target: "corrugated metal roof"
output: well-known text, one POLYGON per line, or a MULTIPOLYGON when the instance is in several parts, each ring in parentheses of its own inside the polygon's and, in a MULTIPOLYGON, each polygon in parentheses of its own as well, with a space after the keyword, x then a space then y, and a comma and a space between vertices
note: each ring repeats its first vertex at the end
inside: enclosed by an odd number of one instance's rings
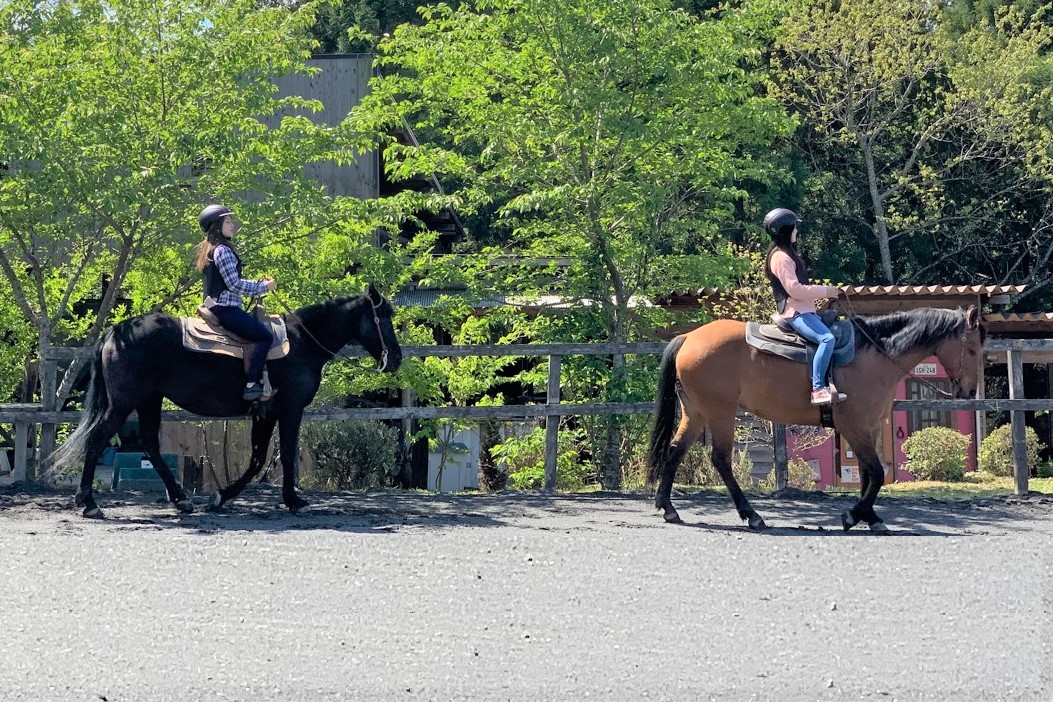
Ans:
POLYGON ((988 296, 1014 294, 1023 292, 1027 286, 1019 285, 946 285, 942 286, 934 285, 927 286, 845 286, 849 293, 861 296, 876 295, 899 296, 943 296, 984 295, 988 296))
POLYGON ((1023 333, 1039 333, 1047 335, 1053 333, 1053 312, 1030 312, 1028 313, 993 313, 984 315, 983 319, 990 332, 998 334, 1023 333))
POLYGON ((986 314, 982 317, 985 321, 1032 322, 1036 321, 1041 322, 1049 322, 1053 323, 1053 312, 1035 312, 1033 313, 994 313, 986 314))
MULTIPOLYGON (((980 295, 990 296, 1022 293, 1027 287, 1023 285, 958 285, 898 286, 843 286, 851 295, 862 296, 947 296, 980 295)), ((680 296, 693 295, 700 297, 730 293, 735 291, 725 288, 700 288, 696 290, 675 291, 670 294, 680 296)))
MULTIPOLYGON (((428 307, 436 305, 441 296, 468 298, 468 292, 461 289, 410 289, 396 292, 391 299, 392 303, 397 306, 405 306, 428 307)), ((476 309, 496 307, 508 304, 504 296, 500 295, 494 295, 485 299, 479 300, 473 300, 473 305, 476 309)))

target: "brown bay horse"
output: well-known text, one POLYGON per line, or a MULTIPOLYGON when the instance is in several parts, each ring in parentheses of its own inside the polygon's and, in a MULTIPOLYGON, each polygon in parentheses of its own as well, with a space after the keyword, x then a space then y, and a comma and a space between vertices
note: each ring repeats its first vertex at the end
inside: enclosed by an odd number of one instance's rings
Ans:
MULTIPOLYGON (((668 522, 679 523, 680 518, 670 499, 677 466, 707 426, 712 433, 712 459, 742 519, 753 529, 765 528, 765 522, 752 507, 733 476, 731 462, 736 413, 739 407, 761 418, 790 425, 820 425, 820 408, 810 405, 808 374, 802 364, 747 346, 744 323, 733 320, 716 320, 671 340, 661 361, 654 429, 650 441, 649 484, 658 483, 654 504, 668 522)), ((976 306, 964 310, 925 308, 879 316, 855 318, 856 355, 850 364, 836 369, 836 384, 849 398, 833 407, 833 423, 860 460, 861 498, 841 516, 845 531, 863 521, 875 532, 888 531, 873 506, 886 474, 876 448, 883 420, 889 416, 897 385, 922 359, 935 354, 949 375, 956 398, 974 398, 980 369, 984 333, 976 306)))

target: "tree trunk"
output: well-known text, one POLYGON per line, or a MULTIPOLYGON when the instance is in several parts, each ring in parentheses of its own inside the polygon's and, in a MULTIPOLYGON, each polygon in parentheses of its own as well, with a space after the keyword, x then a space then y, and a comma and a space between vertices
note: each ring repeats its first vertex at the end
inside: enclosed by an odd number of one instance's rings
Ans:
POLYGON ((508 474, 500 468, 491 456, 491 449, 499 444, 501 440, 498 421, 491 419, 481 422, 481 444, 479 458, 478 481, 480 490, 484 492, 497 492, 506 488, 508 480, 508 474))
POLYGON ((859 135, 859 142, 866 166, 868 186, 875 218, 874 233, 878 243, 881 260, 882 271, 888 284, 895 284, 895 279, 892 266, 889 235, 884 210, 884 203, 881 196, 874 161, 873 150, 862 135, 859 135))

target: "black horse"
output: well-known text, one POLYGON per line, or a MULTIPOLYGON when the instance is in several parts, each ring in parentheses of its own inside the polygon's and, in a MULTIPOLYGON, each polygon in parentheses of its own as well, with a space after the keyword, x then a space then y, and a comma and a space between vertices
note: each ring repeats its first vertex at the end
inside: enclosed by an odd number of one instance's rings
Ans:
MULTIPOLYGON (((55 466, 70 465, 83 454, 84 466, 76 502, 85 517, 100 518, 104 515, 94 499, 92 488, 96 464, 111 437, 118 432, 132 411, 137 410, 144 450, 165 485, 169 499, 181 512, 193 512, 194 506, 165 463, 160 452, 160 425, 163 398, 193 413, 213 417, 246 416, 251 410, 250 402, 242 399, 245 377, 242 359, 187 350, 183 346, 179 318, 154 312, 129 319, 114 326, 96 347, 90 387, 80 425, 54 455, 55 466)), ((359 342, 376 360, 380 371, 395 372, 402 362, 402 352, 392 325, 393 307, 371 284, 364 294, 338 298, 284 314, 290 345, 289 355, 268 362, 269 376, 275 391, 266 412, 253 418, 251 435, 252 453, 247 473, 212 496, 210 507, 217 508, 240 493, 263 466, 274 427, 278 423, 283 471, 283 502, 294 514, 309 504, 295 493, 295 469, 298 457, 300 427, 305 407, 311 402, 320 386, 323 367, 349 342, 359 342)))

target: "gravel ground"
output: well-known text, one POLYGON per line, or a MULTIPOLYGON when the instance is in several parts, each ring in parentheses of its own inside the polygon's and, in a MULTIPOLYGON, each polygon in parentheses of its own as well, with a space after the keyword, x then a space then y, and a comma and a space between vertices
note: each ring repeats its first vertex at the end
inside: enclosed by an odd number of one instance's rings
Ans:
POLYGON ((851 503, 844 497, 798 493, 754 497, 754 505, 772 528, 755 534, 742 527, 725 495, 710 493, 674 497, 686 525, 666 526, 641 494, 537 495, 436 495, 393 493, 304 493, 315 508, 308 516, 289 515, 273 486, 254 486, 222 512, 180 515, 148 494, 101 492, 106 521, 83 520, 66 491, 0 491, 0 701, 303 700, 1052 700, 1053 689, 1053 498, 1041 496, 953 501, 883 496, 877 507, 894 533, 887 537, 840 530, 838 514, 851 503))

